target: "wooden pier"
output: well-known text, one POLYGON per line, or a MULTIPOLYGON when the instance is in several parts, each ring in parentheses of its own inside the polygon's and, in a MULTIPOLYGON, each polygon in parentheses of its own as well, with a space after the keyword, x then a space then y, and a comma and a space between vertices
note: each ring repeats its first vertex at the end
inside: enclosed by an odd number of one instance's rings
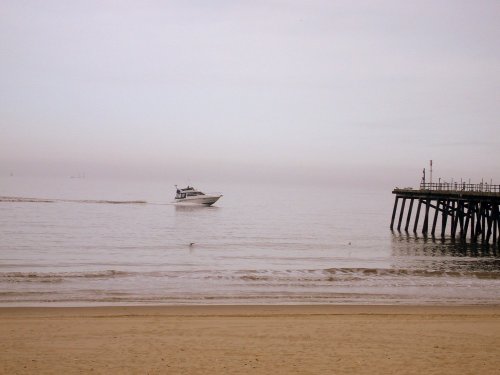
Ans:
POLYGON ((395 199, 390 228, 394 229, 395 222, 399 232, 403 226, 404 231, 412 230, 416 234, 419 230, 425 236, 436 236, 447 237, 447 231, 450 237, 473 242, 479 242, 496 246, 500 245, 500 185, 454 183, 421 183, 420 189, 404 188, 394 188, 395 199), (400 199, 401 202, 398 216, 397 212, 400 199))

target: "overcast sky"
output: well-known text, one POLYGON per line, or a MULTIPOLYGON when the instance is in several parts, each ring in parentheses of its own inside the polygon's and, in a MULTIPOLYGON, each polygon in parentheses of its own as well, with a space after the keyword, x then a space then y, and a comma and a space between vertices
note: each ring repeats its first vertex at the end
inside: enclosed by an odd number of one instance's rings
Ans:
POLYGON ((0 174, 69 174, 84 171, 88 175, 114 174, 146 177, 235 180, 334 181, 341 179, 361 181, 376 178, 398 185, 420 180, 421 169, 433 158, 438 174, 444 178, 500 179, 500 1, 300 1, 296 0, 236 1, 36 1, 0 1, 0 174))

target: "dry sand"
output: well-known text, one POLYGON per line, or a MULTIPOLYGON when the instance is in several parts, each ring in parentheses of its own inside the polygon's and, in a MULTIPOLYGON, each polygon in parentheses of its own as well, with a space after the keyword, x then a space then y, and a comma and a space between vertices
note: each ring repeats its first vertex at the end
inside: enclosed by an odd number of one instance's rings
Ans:
POLYGON ((185 307, 23 308, 0 308, 0 372, 4 374, 61 374, 84 373, 120 374, 409 374, 500 374, 500 306, 442 307, 426 306, 190 306, 185 307))

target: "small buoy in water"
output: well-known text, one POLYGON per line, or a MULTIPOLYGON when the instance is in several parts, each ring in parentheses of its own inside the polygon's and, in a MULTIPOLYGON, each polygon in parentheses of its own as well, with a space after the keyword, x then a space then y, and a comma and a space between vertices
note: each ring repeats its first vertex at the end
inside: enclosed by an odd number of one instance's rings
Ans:
POLYGON ((348 245, 351 245, 351 242, 349 242, 348 245))

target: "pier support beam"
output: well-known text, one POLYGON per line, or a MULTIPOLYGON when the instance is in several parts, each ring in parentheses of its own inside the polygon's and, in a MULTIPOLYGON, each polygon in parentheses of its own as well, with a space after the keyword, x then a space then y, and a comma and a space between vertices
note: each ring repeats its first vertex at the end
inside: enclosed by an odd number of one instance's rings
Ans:
POLYGON ((454 200, 451 205, 452 205, 451 224, 451 234, 452 238, 455 238, 456 236, 456 231, 458 223, 458 206, 454 200))
POLYGON ((492 232, 492 221, 493 223, 492 214, 492 208, 493 210, 492 206, 485 215, 486 219, 485 221, 487 228, 486 232, 486 236, 484 240, 483 239, 483 244, 484 242, 488 244, 489 244, 492 232))
POLYGON ((450 209, 449 205, 450 201, 448 200, 444 200, 446 201, 443 201, 442 223, 441 224, 441 237, 445 237, 446 228, 447 224, 448 217, 450 213, 450 209))
POLYGON ((476 210, 477 212, 476 204, 472 202, 469 203, 470 209, 470 236, 472 241, 474 242, 477 240, 476 235, 475 225, 476 217, 476 210))
POLYGON ((423 221, 420 228, 421 232, 424 236, 431 235, 435 238, 436 232, 440 230, 440 236, 445 239, 447 231, 454 239, 458 237, 463 240, 488 244, 500 245, 500 185, 496 185, 494 190, 488 185, 487 192, 482 185, 475 190, 465 189, 460 185, 458 190, 455 185, 455 190, 448 190, 448 184, 444 189, 441 185, 436 188, 415 190, 411 189, 396 189, 392 192, 396 194, 390 226, 392 231, 396 223, 398 232, 404 225, 404 230, 408 232, 412 218, 414 204, 418 201, 413 226, 413 231, 416 235, 419 228, 419 219, 423 204, 425 205, 423 221), (398 207, 400 199, 403 202, 398 207), (397 218, 398 208, 400 208, 399 214, 397 218), (405 204, 409 199, 409 205, 405 204))
POLYGON ((399 197, 397 195, 395 198, 393 210, 391 222, 390 227, 391 231, 393 229, 394 223, 395 218, 398 204, 399 197))
POLYGON ((465 206, 464 209, 464 213, 466 216, 465 221, 463 228, 463 230, 461 233, 462 240, 463 239, 465 239, 468 231, 469 223, 471 216, 471 204, 469 201, 466 215, 465 212, 465 206))
POLYGON ((463 238, 464 236, 464 227, 465 207, 465 203, 463 202, 459 202, 459 215, 460 233, 460 237, 463 238))
POLYGON ((439 200, 437 200, 436 208, 435 209, 433 222, 431 234, 433 236, 435 236, 435 233, 438 216, 439 212, 439 208, 441 201, 439 200))
POLYGON ((494 204, 493 203, 492 210, 492 217, 493 237, 493 244, 495 244, 496 246, 497 240, 497 223, 499 220, 498 218, 499 214, 498 209, 498 205, 494 204))
POLYGON ((405 206, 406 202, 406 198, 403 198, 401 207, 400 212, 398 223, 397 230, 400 231, 401 227, 401 225, 404 213, 405 206))
POLYGON ((412 197, 410 200, 410 204, 407 216, 406 223, 404 230, 407 232, 408 232, 408 230, 410 222, 414 200, 412 197))
POLYGON ((425 205, 425 213, 423 226, 422 230, 422 234, 425 234, 425 236, 428 232, 429 212, 430 206, 430 199, 426 199, 425 205))
POLYGON ((417 230, 419 219, 421 208, 422 203, 422 199, 419 199, 418 206, 417 205, 417 210, 415 219, 413 231, 416 235, 417 231, 417 230))
POLYGON ((480 234, 480 236, 481 242, 484 243, 486 234, 485 217, 486 205, 482 202, 480 203, 479 204, 479 209, 477 221, 476 231, 476 235, 478 238, 480 234))

